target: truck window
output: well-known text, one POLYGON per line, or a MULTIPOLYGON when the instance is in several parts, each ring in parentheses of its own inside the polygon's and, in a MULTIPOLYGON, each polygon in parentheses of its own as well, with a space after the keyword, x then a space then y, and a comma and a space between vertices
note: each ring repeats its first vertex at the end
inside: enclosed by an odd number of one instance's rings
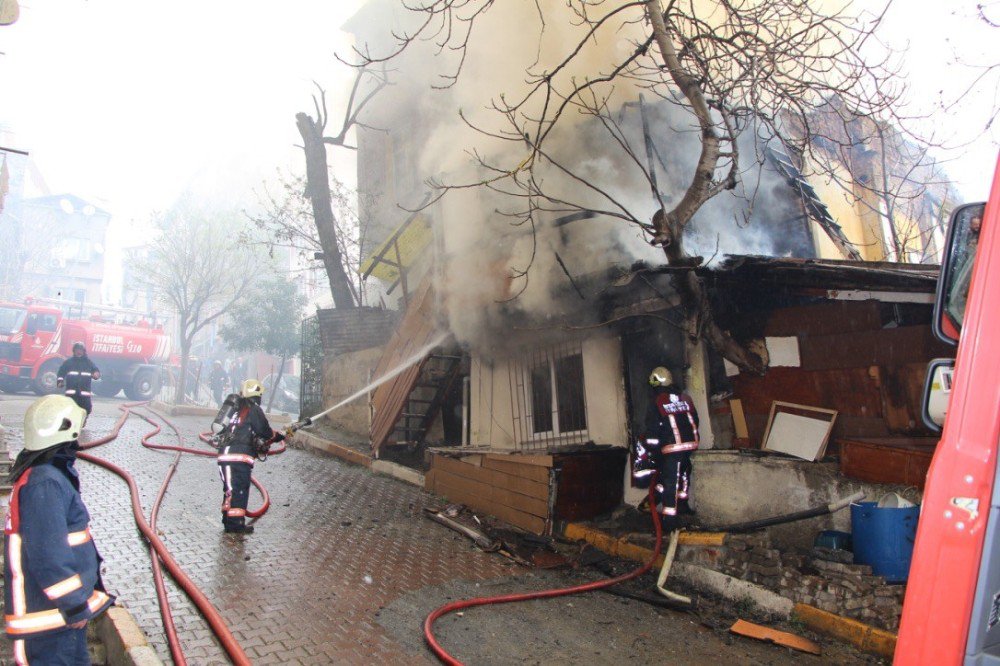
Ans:
POLYGON ((52 314, 46 314, 39 316, 37 326, 38 330, 43 331, 53 332, 57 330, 58 321, 56 316, 52 314))
POLYGON ((5 307, 0 307, 0 334, 10 334, 20 331, 26 315, 26 311, 21 308, 5 307))
POLYGON ((964 317, 967 299, 984 210, 984 204, 970 204, 957 209, 953 215, 949 232, 948 251, 942 270, 941 279, 944 287, 939 294, 937 326, 952 343, 956 342, 964 317))

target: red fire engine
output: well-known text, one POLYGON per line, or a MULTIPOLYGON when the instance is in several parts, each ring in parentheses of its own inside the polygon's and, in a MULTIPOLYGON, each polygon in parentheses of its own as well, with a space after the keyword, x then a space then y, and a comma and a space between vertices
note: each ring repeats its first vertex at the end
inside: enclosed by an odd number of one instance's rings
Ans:
MULTIPOLYGON (((97 395, 112 396, 123 390, 132 400, 145 400, 157 395, 162 384, 161 365, 169 359, 170 339, 161 326, 157 326, 140 317, 135 324, 108 323, 100 316, 73 318, 68 314, 75 307, 83 311, 79 304, 67 304, 57 301, 29 300, 22 304, 0 302, 0 391, 15 392, 30 388, 39 395, 56 392, 56 373, 63 360, 68 357, 75 342, 83 342, 90 356, 101 370, 102 378, 93 385, 97 395)), ((100 307, 100 312, 113 309, 100 307)))
POLYGON ((924 421, 944 427, 927 478, 895 655, 896 665, 1000 664, 1000 488, 996 482, 1000 436, 1000 248, 1000 160, 988 203, 962 206, 952 216, 939 284, 934 323, 936 335, 957 347, 957 358, 932 361, 925 390, 924 421))

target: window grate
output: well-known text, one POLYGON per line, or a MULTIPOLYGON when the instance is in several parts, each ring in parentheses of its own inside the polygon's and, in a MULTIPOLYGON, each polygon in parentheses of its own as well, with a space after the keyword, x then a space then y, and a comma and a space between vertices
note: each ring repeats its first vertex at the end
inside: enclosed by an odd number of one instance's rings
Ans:
POLYGON ((590 440, 588 427, 582 346, 578 341, 531 352, 510 365, 510 386, 515 447, 522 451, 538 451, 566 445, 584 443, 590 440))

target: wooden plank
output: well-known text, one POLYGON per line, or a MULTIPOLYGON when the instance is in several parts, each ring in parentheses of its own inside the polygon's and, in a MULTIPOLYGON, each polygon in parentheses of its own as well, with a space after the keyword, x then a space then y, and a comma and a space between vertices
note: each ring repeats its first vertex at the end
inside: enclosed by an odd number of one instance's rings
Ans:
POLYGON ((773 400, 825 406, 838 411, 843 416, 881 417, 883 408, 882 397, 877 379, 871 376, 868 367, 809 371, 798 368, 788 368, 778 367, 769 369, 763 377, 741 374, 733 378, 734 397, 741 400, 745 418, 755 415, 768 415, 773 400))
POLYGON ((874 301, 838 301, 776 309, 770 315, 764 329, 765 336, 797 336, 801 337, 881 329, 882 323, 878 303, 874 301))
POLYGON ((549 468, 535 465, 528 465, 501 459, 493 458, 486 456, 483 461, 483 467, 503 472, 510 475, 519 477, 541 483, 548 483, 549 475, 549 468))
POLYGON ((549 491, 547 481, 543 484, 525 478, 512 475, 496 470, 476 466, 445 456, 434 456, 432 459, 431 468, 444 470, 453 474, 499 487, 503 487, 523 495, 547 501, 549 491))
POLYGON ((492 453, 488 453, 484 456, 486 460, 496 460, 514 462, 519 464, 536 465, 546 467, 553 467, 554 456, 541 454, 522 454, 514 453, 508 454, 492 453))
POLYGON ((743 408, 742 400, 738 399, 730 400, 731 411, 734 425, 734 433, 737 438, 746 438, 749 436, 746 419, 743 408))
POLYGON ((621 504, 624 490, 623 482, 627 453, 625 448, 614 448, 599 452, 562 454, 557 456, 556 463, 560 468, 554 516, 566 520, 587 520, 611 511, 621 504))
MULTIPOLYGON (((379 377, 389 372, 410 359, 432 340, 437 331, 433 308, 433 290, 429 275, 414 294, 405 315, 390 340, 376 368, 374 376, 379 377)), ((370 432, 372 449, 376 453, 390 437, 405 406, 407 398, 413 390, 426 360, 426 355, 394 378, 376 388, 372 398, 373 414, 370 432)))
POLYGON ((894 366, 920 362, 925 363, 935 357, 954 357, 954 350, 933 338, 930 326, 907 326, 898 328, 800 338, 800 352, 802 368, 808 370, 881 366, 894 366))
POLYGON ((547 499, 541 499, 519 494, 503 487, 494 486, 487 482, 479 481, 447 472, 439 469, 435 479, 438 486, 444 485, 477 494, 480 498, 480 505, 487 507, 497 504, 543 518, 548 518, 549 514, 547 499))
POLYGON ((492 505, 482 501, 482 498, 474 493, 444 483, 439 480, 436 485, 438 494, 444 496, 450 501, 464 504, 474 509, 494 516, 510 524, 536 534, 541 534, 545 532, 546 523, 544 519, 511 508, 496 504, 492 505))
POLYGON ((933 452, 928 450, 920 450, 914 447, 897 447, 842 438, 839 442, 840 448, 840 472, 846 476, 873 483, 882 483, 912 485, 922 490, 933 452))

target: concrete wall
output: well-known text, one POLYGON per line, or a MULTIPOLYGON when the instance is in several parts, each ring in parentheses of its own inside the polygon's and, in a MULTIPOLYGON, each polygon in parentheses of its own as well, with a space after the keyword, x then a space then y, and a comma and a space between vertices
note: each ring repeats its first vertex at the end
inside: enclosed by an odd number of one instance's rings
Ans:
MULTIPOLYGON (((916 489, 868 483, 846 478, 837 473, 837 463, 814 463, 773 456, 761 458, 752 457, 733 451, 700 451, 694 455, 692 479, 693 498, 700 523, 704 525, 721 526, 795 512, 836 501, 860 490, 866 493, 865 501, 876 501, 887 492, 896 490, 912 501, 919 501, 920 494, 916 489)), ((849 506, 837 513, 770 528, 772 541, 779 547, 795 546, 809 548, 819 530, 833 529, 851 532, 849 506)))
MULTIPOLYGON (((330 407, 368 384, 370 376, 382 355, 381 347, 324 357, 322 389, 324 407, 330 407)), ((367 396, 363 396, 333 412, 327 418, 333 426, 349 433, 365 437, 369 436, 370 416, 367 396)))

